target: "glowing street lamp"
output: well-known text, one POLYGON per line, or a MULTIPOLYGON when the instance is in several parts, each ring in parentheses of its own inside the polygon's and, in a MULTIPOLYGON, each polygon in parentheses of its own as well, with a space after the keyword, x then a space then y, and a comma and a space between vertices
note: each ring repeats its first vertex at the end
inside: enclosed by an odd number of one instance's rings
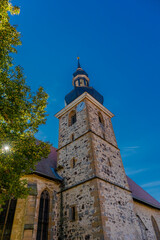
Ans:
POLYGON ((10 146, 8 145, 4 145, 2 150, 4 151, 2 152, 6 152, 10 151, 10 146))

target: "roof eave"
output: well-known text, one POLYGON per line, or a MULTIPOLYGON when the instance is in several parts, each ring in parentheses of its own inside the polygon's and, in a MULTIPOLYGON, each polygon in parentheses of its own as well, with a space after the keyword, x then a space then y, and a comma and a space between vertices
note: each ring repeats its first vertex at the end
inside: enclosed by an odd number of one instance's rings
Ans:
POLYGON ((67 111, 73 108, 73 106, 74 106, 79 103, 86 98, 87 99, 92 102, 106 114, 111 118, 115 115, 112 113, 105 107, 89 94, 90 93, 84 92, 83 94, 78 97, 64 108, 62 110, 55 114, 55 117, 58 118, 59 118, 65 114, 66 112, 67 111))
POLYGON ((146 201, 142 199, 137 197, 137 196, 132 195, 133 199, 136 201, 147 205, 160 210, 160 206, 157 206, 146 201))
POLYGON ((63 181, 63 180, 52 177, 37 171, 35 171, 32 173, 30 174, 35 174, 42 177, 47 178, 47 179, 59 182, 59 183, 63 181))

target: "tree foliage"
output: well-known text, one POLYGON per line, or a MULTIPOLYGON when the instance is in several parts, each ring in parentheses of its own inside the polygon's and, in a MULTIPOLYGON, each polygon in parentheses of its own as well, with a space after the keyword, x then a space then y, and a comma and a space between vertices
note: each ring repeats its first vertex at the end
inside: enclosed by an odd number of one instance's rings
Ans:
POLYGON ((14 7, 9 0, 1 0, 0 3, 0 205, 2 205, 5 200, 12 198, 20 198, 25 197, 28 193, 28 191, 25 180, 22 180, 24 175, 31 173, 34 169, 37 162, 43 157, 47 156, 50 148, 49 144, 36 140, 35 134, 38 130, 39 125, 46 123, 46 109, 48 95, 45 92, 41 86, 36 93, 32 93, 30 88, 26 83, 22 67, 18 66, 14 66, 13 59, 13 53, 17 53, 16 47, 21 44, 20 35, 15 26, 10 25, 10 16, 11 16, 20 12, 18 7, 14 7))

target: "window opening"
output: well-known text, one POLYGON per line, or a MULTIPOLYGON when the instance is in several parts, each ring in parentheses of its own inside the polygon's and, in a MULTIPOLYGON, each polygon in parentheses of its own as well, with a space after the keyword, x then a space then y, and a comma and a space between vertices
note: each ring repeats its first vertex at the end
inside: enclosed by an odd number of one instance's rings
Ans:
POLYGON ((72 162, 73 166, 74 169, 75 165, 75 159, 74 157, 72 161, 74 162, 72 162))
POLYGON ((75 139, 74 134, 72 134, 71 137, 71 141, 74 141, 75 139))
POLYGON ((75 206, 72 206, 70 209, 70 221, 75 221, 75 206))
POLYGON ((147 240, 148 239, 146 231, 147 231, 147 229, 144 224, 140 217, 137 215, 137 217, 140 229, 141 230, 142 240, 147 240))
POLYGON ((68 121, 70 127, 71 126, 76 122, 76 114, 75 110, 74 110, 70 112, 69 117, 69 123, 68 121))
POLYGON ((39 212, 38 221, 37 236, 36 240, 48 240, 48 231, 49 215, 49 194, 47 190, 44 190, 41 195, 40 201, 39 212))
POLYGON ((158 225, 154 217, 152 215, 151 218, 152 223, 155 233, 157 240, 159 240, 160 238, 160 231, 158 227, 158 225))
POLYGON ((99 122, 102 123, 102 120, 100 116, 99 117, 99 122))
POLYGON ((76 159, 74 158, 72 158, 70 162, 70 164, 71 168, 75 168, 76 164, 76 159))
POLYGON ((5 205, 3 206, 3 210, 0 215, 0 239, 3 240, 10 240, 10 237, 12 229, 13 222, 16 206, 17 200, 13 199, 8 201, 7 201, 5 205))
POLYGON ((102 114, 99 112, 98 114, 99 122, 102 128, 103 126, 104 128, 104 122, 102 114))
POLYGON ((108 161, 109 167, 112 167, 112 164, 110 158, 108 156, 108 161))
POLYGON ((71 118, 71 125, 73 125, 76 121, 76 114, 74 114, 71 118))
POLYGON ((82 79, 80 79, 80 86, 84 86, 84 80, 82 79))

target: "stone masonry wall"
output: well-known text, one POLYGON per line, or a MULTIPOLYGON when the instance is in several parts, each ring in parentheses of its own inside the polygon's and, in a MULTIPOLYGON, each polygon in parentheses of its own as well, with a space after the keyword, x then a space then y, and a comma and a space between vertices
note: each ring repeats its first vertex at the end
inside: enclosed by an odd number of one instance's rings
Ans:
POLYGON ((25 177, 27 179, 30 186, 34 186, 30 194, 27 198, 26 200, 22 199, 19 199, 17 203, 14 219, 11 236, 11 240, 36 240, 37 230, 38 220, 39 208, 40 198, 42 191, 47 190, 49 193, 50 197, 49 218, 48 240, 55 240, 57 235, 57 193, 59 190, 59 183, 58 185, 55 181, 49 180, 44 178, 33 174, 25 177))
POLYGON ((105 134, 105 139, 110 143, 117 147, 117 144, 114 132, 111 121, 111 118, 97 107, 94 104, 87 100, 86 102, 88 114, 89 120, 88 118, 89 124, 89 128, 95 133, 103 138, 105 134), (104 126, 99 122, 98 113, 100 112, 103 118, 104 122, 104 126))
MULTIPOLYGON (((61 193, 58 194, 59 213, 58 214, 58 235, 59 239, 85 240, 89 239, 102 240, 142 240, 141 232, 136 214, 134 210, 133 199, 128 184, 122 161, 114 133, 110 117, 96 106, 96 105, 85 98, 85 108, 79 112, 76 112, 77 121, 71 126, 69 126, 69 115, 72 110, 77 110, 76 106, 64 114, 60 119, 58 159, 58 172, 64 179, 64 185, 61 193), (70 221, 69 211, 72 206, 75 206, 76 212, 76 217, 75 221, 70 221), (99 120, 99 111, 103 119, 103 125, 99 120), (70 137, 74 134, 74 138, 70 137)), ((152 233, 152 239, 150 235, 149 240, 154 239, 152 233)), ((135 209, 139 207, 136 205, 135 209)))
MULTIPOLYGON (((92 180, 87 182, 83 184, 77 186, 73 188, 67 190, 62 193, 63 203, 62 212, 63 210, 62 218, 63 230, 63 234, 64 235, 60 236, 60 231, 58 235, 62 238, 59 239, 68 240, 104 240, 103 235, 101 219, 100 214, 100 210, 99 199, 97 193, 98 189, 97 188, 97 181, 98 180, 94 179, 92 180), (69 212, 71 206, 75 206, 76 212, 76 216, 75 221, 71 221, 69 212)), ((59 195, 59 199, 58 203, 60 204, 60 193, 59 195)), ((59 214, 59 223, 60 221, 60 212, 59 214)))
POLYGON ((109 144, 109 143, 102 139, 100 137, 93 134, 92 139, 94 155, 95 160, 96 159, 95 163, 96 171, 96 175, 102 178, 111 182, 119 185, 124 187, 125 188, 129 189, 128 183, 127 181, 125 172, 120 154, 120 150, 109 144))
POLYGON ((71 139, 71 134, 75 133, 74 134, 75 139, 82 135, 83 134, 88 130, 87 121, 86 107, 80 112, 76 112, 76 116, 77 120, 72 126, 69 126, 69 115, 71 111, 76 110, 76 106, 62 116, 59 120, 59 143, 58 147, 60 148, 65 145, 73 141, 71 139))
POLYGON ((91 239, 118 240, 139 240, 137 232, 132 222, 135 216, 133 212, 133 203, 130 191, 128 191, 96 178, 95 177, 101 178, 107 181, 121 186, 124 188, 129 189, 119 150, 116 141, 110 118, 91 102, 85 99, 85 107, 81 112, 76 112, 77 116, 77 121, 70 127, 68 123, 69 119, 69 115, 72 110, 76 110, 76 106, 62 116, 60 120, 58 160, 58 166, 61 166, 58 173, 64 178, 64 189, 67 189, 62 193, 63 207, 61 205, 61 219, 59 222, 63 220, 63 229, 64 239, 84 239, 88 233, 91 239), (76 212, 77 218, 75 222, 69 221, 69 209, 72 205, 76 206, 76 212), (104 124, 100 124, 98 115, 100 111, 102 115, 104 124), (120 210, 122 206, 117 202, 127 203, 126 207, 120 210), (75 158, 75 166, 73 168, 72 159, 75 158), (128 231, 126 230, 132 224, 132 230, 128 231), (70 137, 74 133, 74 141, 72 141, 70 137), (93 182, 99 184, 93 188, 93 182), (118 234, 111 232, 115 231, 118 229, 118 234), (94 208, 96 204, 98 208, 94 208), (95 210, 96 212, 96 219, 95 216, 95 210))
POLYGON ((58 167, 60 164, 64 168, 58 171, 59 175, 63 177, 64 181, 65 187, 69 187, 80 182, 88 179, 94 176, 94 165, 91 148, 90 133, 87 133, 87 134, 78 139, 64 147, 59 151, 58 152, 58 167), (73 157, 75 160, 75 165, 76 166, 72 167, 72 161, 73 157))
POLYGON ((63 166, 63 169, 59 170, 59 174, 64 177, 65 184, 67 187, 71 185, 93 176, 96 173, 105 178, 105 179, 109 179, 122 185, 128 187, 124 170, 121 158, 119 153, 110 118, 105 114, 101 111, 104 121, 104 125, 103 132, 99 122, 98 113, 101 110, 96 107, 89 101, 85 99, 85 108, 81 111, 76 113, 77 117, 77 121, 71 126, 69 126, 69 115, 71 111, 76 110, 76 106, 62 116, 59 121, 59 141, 58 162, 58 166, 63 166), (74 156, 76 163, 74 169, 71 166, 71 161, 74 156), (105 138, 110 143, 108 143, 102 139, 104 132, 105 134, 105 138), (74 134, 74 141, 71 140, 71 135, 74 134), (114 180, 116 179, 118 172, 118 179, 114 180), (112 167, 108 165, 111 163, 112 167), (115 149, 113 145, 117 147, 115 149), (93 134, 96 133, 97 135, 93 134))
POLYGON ((146 240, 157 240, 152 223, 151 218, 152 215, 155 219, 158 225, 160 231, 160 210, 153 208, 149 206, 143 204, 136 201, 134 201, 134 210, 136 215, 138 215, 145 226, 147 230, 146 229, 146 234, 148 239, 146 240))
POLYGON ((137 229, 138 229, 136 218, 133 207, 133 202, 132 197, 130 192, 113 185, 101 180, 98 180, 98 184, 100 200, 101 212, 102 219, 103 225, 104 239, 115 240, 141 240, 140 234, 139 233, 137 229))

